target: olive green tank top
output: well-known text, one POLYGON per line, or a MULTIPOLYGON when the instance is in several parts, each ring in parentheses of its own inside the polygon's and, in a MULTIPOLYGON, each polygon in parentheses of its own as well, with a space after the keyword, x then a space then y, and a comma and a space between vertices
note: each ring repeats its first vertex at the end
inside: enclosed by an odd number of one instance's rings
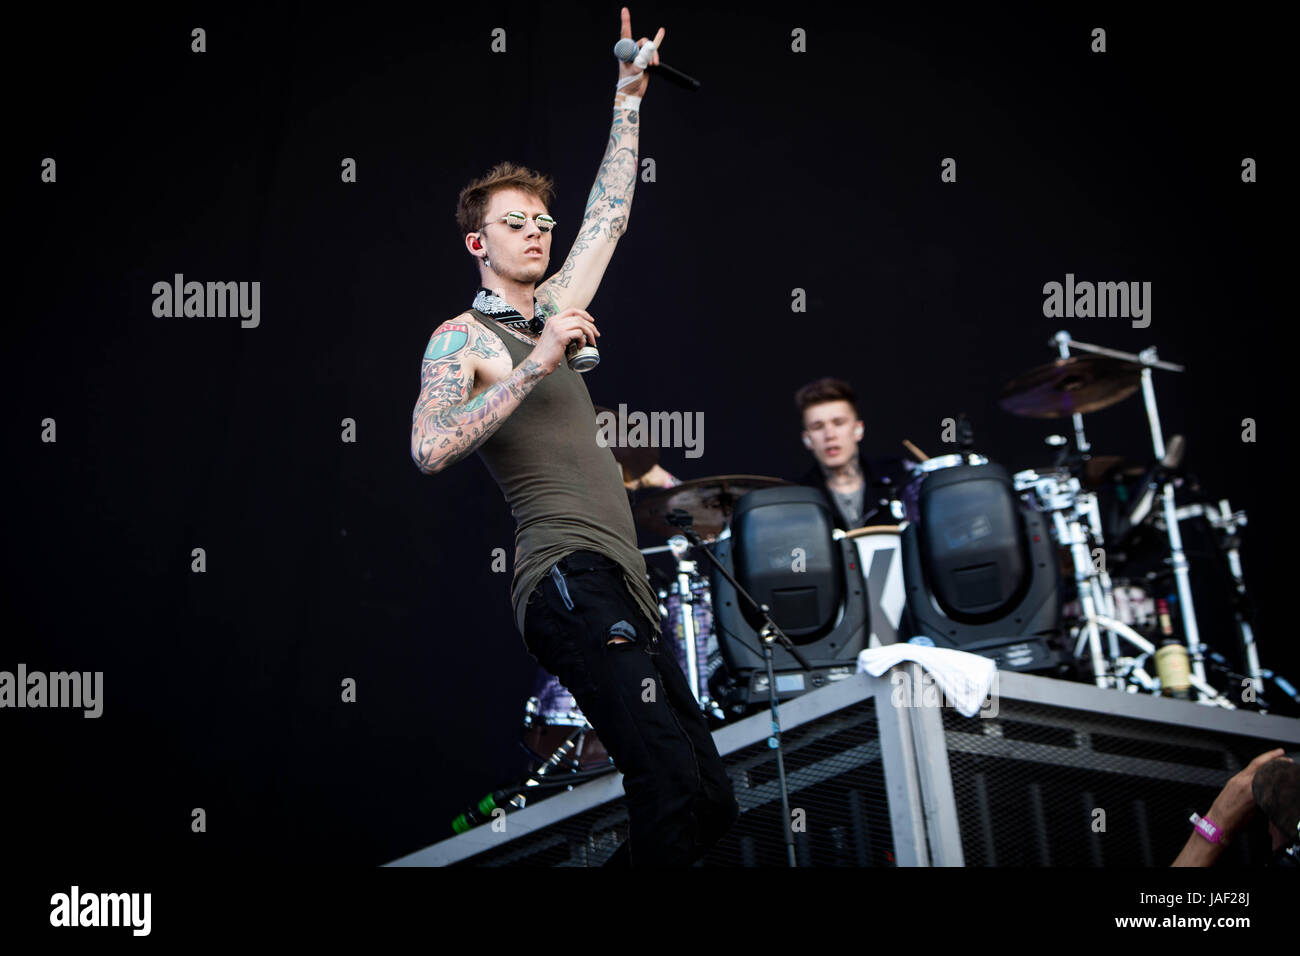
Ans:
MULTIPOLYGON (((596 413, 582 376, 564 363, 540 381, 478 451, 511 508, 517 524, 512 600, 518 629, 523 635, 528 597, 556 561, 577 550, 590 550, 609 557, 621 567, 626 587, 656 631, 660 630, 659 604, 647 581, 644 559, 637 547, 636 531, 619 465, 610 449, 597 443, 596 413)), ((468 310, 502 339, 515 368, 530 354, 531 348, 482 311, 468 310)))

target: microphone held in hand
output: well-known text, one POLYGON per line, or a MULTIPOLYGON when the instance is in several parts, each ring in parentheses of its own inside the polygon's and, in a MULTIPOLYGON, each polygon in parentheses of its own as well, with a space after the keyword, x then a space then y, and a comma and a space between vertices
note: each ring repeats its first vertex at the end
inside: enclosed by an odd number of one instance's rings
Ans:
POLYGON ((629 38, 622 38, 614 45, 614 55, 623 62, 633 63, 644 70, 660 75, 678 86, 693 92, 700 90, 701 82, 663 63, 656 65, 648 65, 655 51, 654 42, 647 42, 638 50, 635 41, 629 38))

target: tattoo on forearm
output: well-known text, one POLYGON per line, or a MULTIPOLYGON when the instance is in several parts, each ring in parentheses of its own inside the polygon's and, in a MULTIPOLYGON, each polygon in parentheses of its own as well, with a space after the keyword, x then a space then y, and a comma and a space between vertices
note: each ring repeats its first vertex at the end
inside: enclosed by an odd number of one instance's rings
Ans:
POLYGON ((639 141, 639 115, 635 112, 615 111, 606 151, 588 199, 583 220, 573 246, 560 271, 536 290, 537 300, 547 312, 553 314, 560 299, 559 290, 567 290, 573 278, 577 261, 585 250, 603 236, 617 240, 625 233, 637 174, 639 141))
MULTIPOLYGON (((639 126, 634 113, 626 120, 623 113, 616 112, 612 123, 607 147, 586 205, 582 231, 590 233, 593 226, 612 226, 616 220, 626 221, 627 210, 631 203, 636 177, 639 142, 639 126)), ((619 232, 610 231, 612 238, 618 238, 619 232)))
POLYGON ((412 418, 412 455, 422 470, 430 473, 452 465, 471 454, 494 433, 543 376, 541 365, 527 358, 509 376, 468 402, 461 403, 470 387, 460 361, 424 362, 422 389, 412 418))

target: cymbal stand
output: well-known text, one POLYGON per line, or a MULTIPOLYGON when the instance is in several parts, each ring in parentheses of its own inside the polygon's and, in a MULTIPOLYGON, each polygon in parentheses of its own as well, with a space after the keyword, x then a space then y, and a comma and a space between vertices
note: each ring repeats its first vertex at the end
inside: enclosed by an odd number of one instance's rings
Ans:
MULTIPOLYGON (((1176 515, 1173 476, 1165 476, 1161 483, 1161 494, 1173 571, 1175 576, 1185 637, 1191 662, 1191 672, 1196 681, 1199 702, 1210 703, 1202 689, 1206 679, 1203 653, 1190 584, 1189 568, 1176 515)), ((1186 371, 1184 366, 1159 360, 1154 346, 1134 355, 1071 339, 1067 332, 1057 332, 1056 340, 1063 349, 1073 348, 1141 364, 1141 385, 1156 461, 1163 461, 1166 457, 1166 449, 1160 422, 1151 372, 1153 368, 1179 372, 1186 371)))
MULTIPOLYGON (((1076 448, 1080 454, 1085 455, 1092 449, 1086 438, 1082 414, 1074 411, 1072 418, 1074 428, 1076 448)), ((1065 359, 1070 358, 1070 347, 1071 337, 1067 331, 1058 331, 1053 339, 1057 345, 1060 358, 1065 359)))
POLYGON ((1050 511, 1059 543, 1070 549, 1078 598, 1083 615, 1075 656, 1079 655, 1085 640, 1090 656, 1096 686, 1104 688, 1117 685, 1111 680, 1108 663, 1102 653, 1099 621, 1105 610, 1098 607, 1092 559, 1088 540, 1077 507, 1050 511))
POLYGON ((1226 499, 1221 499, 1217 508, 1208 504, 1186 506, 1178 511, 1180 519, 1203 516, 1221 537, 1219 544, 1227 560, 1236 591, 1233 613, 1240 637, 1244 664, 1258 700, 1264 693, 1264 679, 1253 629, 1249 620, 1249 602, 1240 555, 1238 531, 1248 523, 1245 511, 1233 511, 1226 499))
MULTIPOLYGON (((1096 605, 1107 618, 1115 618, 1114 588, 1105 559, 1105 548, 1100 509, 1097 497, 1093 492, 1082 492, 1079 496, 1077 506, 1084 512, 1093 544, 1101 549, 1102 559, 1099 565, 1093 564, 1092 583, 1096 605)), ((1114 631, 1107 629, 1108 649, 1111 662, 1117 661, 1120 656, 1119 637, 1114 631)))
POLYGON ((1238 598, 1234 612, 1242 644, 1243 656, 1246 662, 1247 672, 1257 697, 1263 694, 1263 680, 1256 641, 1248 617, 1248 598, 1239 551, 1237 530, 1248 522, 1244 511, 1233 512, 1225 498, 1219 502, 1219 511, 1217 517, 1207 508, 1207 516, 1215 528, 1223 532, 1225 553, 1228 559, 1230 571, 1234 580, 1238 598))
POLYGON ((1114 634, 1108 632, 1111 653, 1109 660, 1102 654, 1100 618, 1114 618, 1114 605, 1109 575, 1103 577, 1093 561, 1092 544, 1100 540, 1099 513, 1095 525, 1091 515, 1096 509, 1095 496, 1082 491, 1079 479, 1072 475, 1063 479, 1059 474, 1030 472, 1017 477, 1017 491, 1033 494, 1035 510, 1050 515, 1057 544, 1069 549, 1082 620, 1078 626, 1074 657, 1081 658, 1086 644, 1091 661, 1094 683, 1101 688, 1120 686, 1118 681, 1112 680, 1110 667, 1119 659, 1118 641, 1114 634))

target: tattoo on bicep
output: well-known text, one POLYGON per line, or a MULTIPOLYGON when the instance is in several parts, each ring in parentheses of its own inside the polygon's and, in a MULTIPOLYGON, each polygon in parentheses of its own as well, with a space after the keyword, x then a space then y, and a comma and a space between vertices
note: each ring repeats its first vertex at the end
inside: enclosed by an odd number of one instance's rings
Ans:
POLYGON ((535 289, 535 301, 547 318, 556 314, 560 311, 558 304, 559 299, 555 291, 559 284, 555 282, 555 276, 535 289))
POLYGON ((444 323, 432 337, 428 345, 424 357, 425 361, 436 361, 453 354, 464 347, 469 337, 469 329, 466 325, 454 323, 444 323))

